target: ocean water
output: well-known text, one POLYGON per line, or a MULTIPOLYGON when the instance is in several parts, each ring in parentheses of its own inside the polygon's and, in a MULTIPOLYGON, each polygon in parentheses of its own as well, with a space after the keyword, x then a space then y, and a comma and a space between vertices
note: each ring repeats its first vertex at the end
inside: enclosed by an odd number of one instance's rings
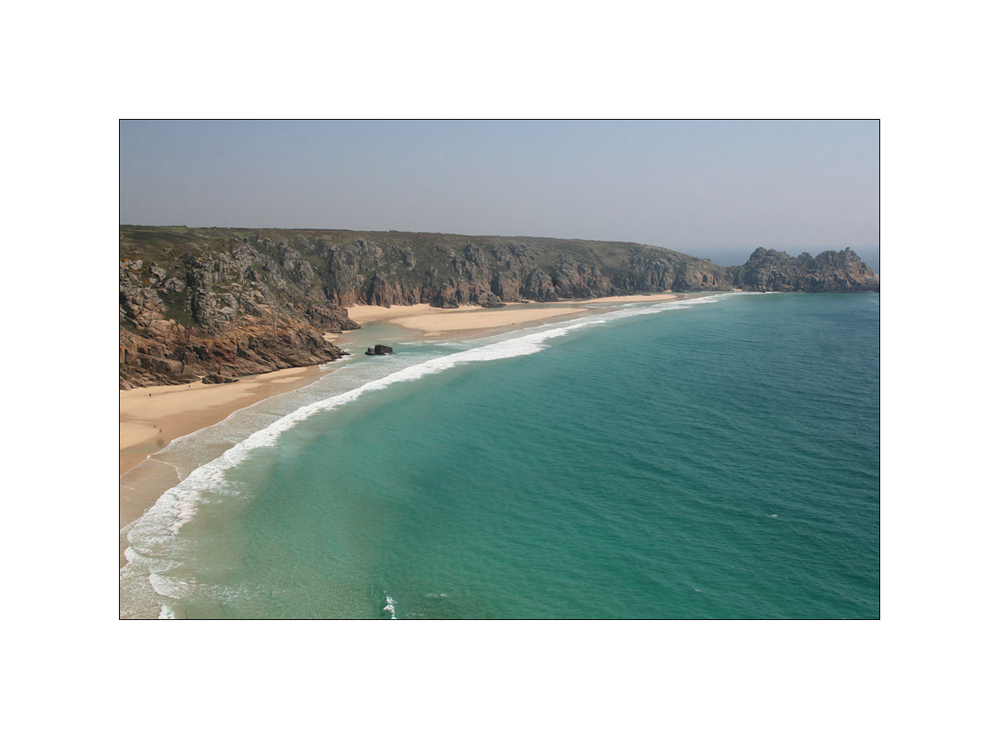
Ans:
POLYGON ((879 618, 879 295, 733 294, 624 306, 606 312, 495 336, 436 342, 392 326, 371 326, 347 336, 352 352, 380 340, 396 347, 393 357, 351 356, 316 384, 241 412, 219 426, 180 440, 153 459, 182 478, 128 533, 128 565, 122 569, 122 616, 178 618, 879 618))

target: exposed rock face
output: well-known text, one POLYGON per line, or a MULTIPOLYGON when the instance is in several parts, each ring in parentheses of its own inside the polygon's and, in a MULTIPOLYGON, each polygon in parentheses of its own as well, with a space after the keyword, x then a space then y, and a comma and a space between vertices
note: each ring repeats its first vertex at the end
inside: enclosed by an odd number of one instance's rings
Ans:
POLYGON ((276 315, 273 319, 249 317, 235 319, 225 330, 211 334, 170 321, 154 320, 144 329, 135 333, 120 327, 119 365, 121 390, 144 386, 193 382, 204 376, 212 376, 205 382, 228 382, 226 378, 267 372, 291 367, 312 365, 341 358, 345 352, 327 342, 320 333, 307 324, 286 315, 276 315))
POLYGON ((374 348, 369 347, 365 353, 370 356, 373 355, 392 355, 393 351, 392 347, 384 346, 386 345, 376 344, 374 348))
POLYGON ((179 241, 171 231, 154 233, 154 238, 123 229, 120 234, 119 294, 120 339, 119 350, 120 388, 192 382, 204 377, 206 382, 229 382, 240 376, 335 360, 346 353, 324 340, 322 333, 354 329, 360 327, 348 318, 346 310, 331 305, 308 264, 295 250, 278 246, 274 252, 280 259, 258 252, 244 241, 231 239, 207 245, 199 240, 179 241), (127 257, 136 254, 159 254, 158 262, 127 257))
POLYGON ((355 304, 402 305, 425 303, 444 308, 471 305, 498 307, 511 302, 587 299, 646 292, 677 291, 879 291, 879 277, 850 250, 795 257, 759 247, 743 267, 720 267, 709 261, 660 248, 629 243, 531 238, 487 238, 423 233, 162 228, 121 226, 120 233, 120 387, 189 382, 206 375, 233 377, 337 359, 345 353, 324 340, 321 333, 357 329, 344 308, 355 304))
POLYGON ((739 267, 735 282, 739 288, 751 291, 853 292, 866 291, 879 291, 879 276, 849 248, 840 252, 826 251, 813 258, 809 253, 803 253, 794 258, 783 252, 758 248, 743 267, 739 267))

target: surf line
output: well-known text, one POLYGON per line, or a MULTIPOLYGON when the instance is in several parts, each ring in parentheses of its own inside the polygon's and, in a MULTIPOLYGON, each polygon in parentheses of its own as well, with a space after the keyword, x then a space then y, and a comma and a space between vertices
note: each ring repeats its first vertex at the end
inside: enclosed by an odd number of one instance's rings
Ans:
POLYGON ((128 536, 131 543, 155 522, 166 523, 166 529, 175 536, 181 527, 195 517, 201 492, 221 489, 225 473, 247 459, 255 449, 274 446, 280 435, 315 414, 335 409, 357 399, 367 392, 384 389, 398 382, 412 381, 468 363, 506 359, 534 354, 549 348, 545 341, 566 335, 573 330, 619 318, 658 313, 691 305, 717 301, 720 296, 708 296, 678 302, 658 303, 644 307, 630 306, 604 314, 554 324, 532 332, 428 360, 365 383, 359 387, 301 407, 249 436, 212 461, 194 470, 181 483, 165 492, 151 509, 133 527, 128 536))

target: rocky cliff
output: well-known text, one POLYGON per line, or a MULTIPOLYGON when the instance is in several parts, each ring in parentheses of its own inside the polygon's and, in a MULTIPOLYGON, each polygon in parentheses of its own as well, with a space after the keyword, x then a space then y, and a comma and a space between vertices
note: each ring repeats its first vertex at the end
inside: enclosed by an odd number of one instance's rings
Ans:
POLYGON ((193 234, 165 229, 120 229, 119 290, 119 353, 120 389, 149 385, 191 382, 201 378, 208 382, 335 360, 346 353, 324 340, 323 333, 358 328, 343 308, 334 307, 312 283, 309 265, 289 249, 277 257, 257 251, 233 236, 193 234))
POLYGON ((533 238, 473 237, 441 234, 328 230, 251 230, 206 228, 121 226, 119 266, 120 304, 120 387, 189 382, 207 375, 220 379, 333 360, 345 352, 323 340, 322 333, 358 328, 343 309, 355 304, 430 304, 441 308, 474 304, 492 308, 511 302, 581 299, 659 291, 878 291, 878 276, 850 250, 792 257, 784 253, 758 248, 743 267, 727 267, 665 249, 629 243, 533 238))
POLYGON ((879 276, 849 248, 839 252, 825 251, 814 258, 808 253, 803 253, 794 258, 783 252, 757 248, 743 266, 734 268, 734 287, 749 291, 855 292, 862 291, 879 291, 879 276))

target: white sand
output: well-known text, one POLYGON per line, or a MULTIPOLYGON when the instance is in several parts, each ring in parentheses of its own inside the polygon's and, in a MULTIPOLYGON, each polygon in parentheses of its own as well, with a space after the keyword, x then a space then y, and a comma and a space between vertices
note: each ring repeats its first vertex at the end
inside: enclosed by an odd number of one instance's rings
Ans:
POLYGON ((139 388, 120 392, 120 475, 144 460, 146 456, 167 446, 172 440, 222 421, 234 412, 273 395, 284 393, 311 382, 323 374, 317 366, 281 370, 242 379, 236 383, 222 384, 197 383, 139 388))

